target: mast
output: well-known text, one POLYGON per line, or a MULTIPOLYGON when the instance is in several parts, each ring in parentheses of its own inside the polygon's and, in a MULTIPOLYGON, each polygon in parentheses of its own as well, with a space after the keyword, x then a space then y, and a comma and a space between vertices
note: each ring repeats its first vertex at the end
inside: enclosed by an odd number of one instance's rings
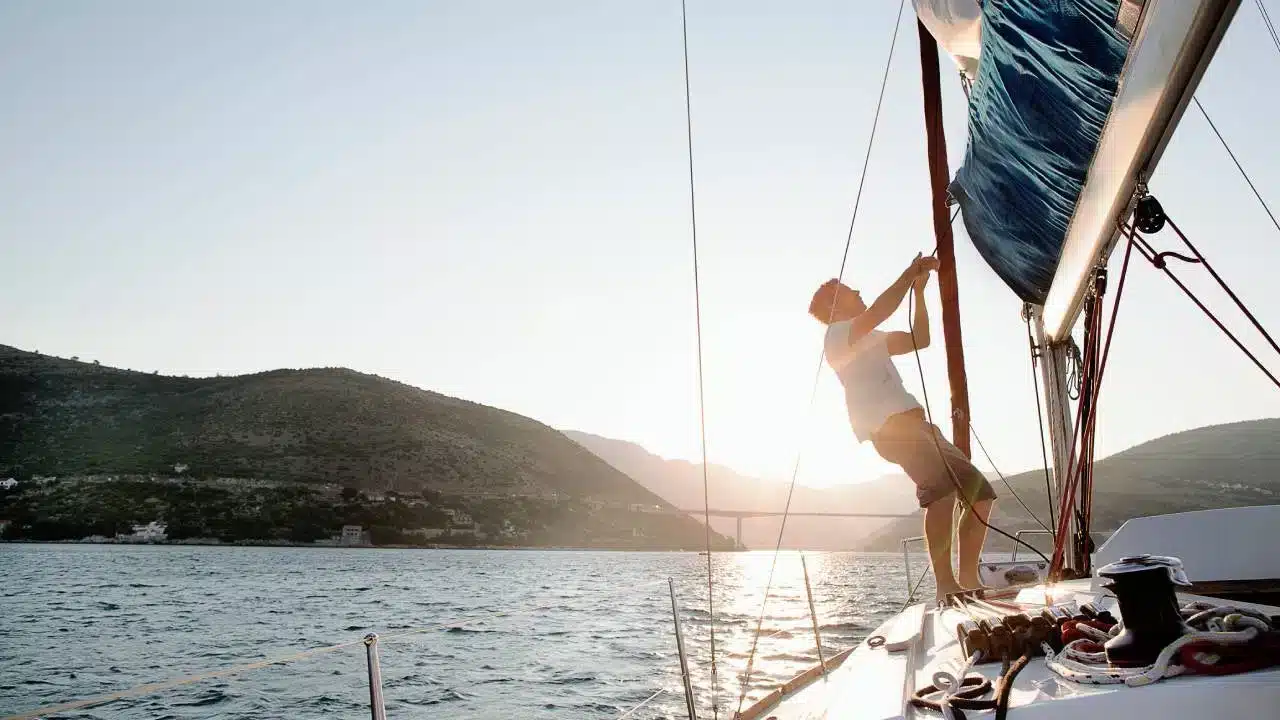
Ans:
MULTIPOLYGON (((1033 322, 1036 347, 1039 353, 1042 391, 1052 454, 1053 474, 1053 491, 1048 501, 1055 506, 1059 504, 1064 483, 1072 463, 1074 426, 1068 391, 1068 342, 1051 342, 1046 331, 1042 307, 1032 305, 1027 307, 1033 322)), ((1074 542, 1079 528, 1075 507, 1072 507, 1067 522, 1067 542, 1074 542)), ((1064 553, 1063 568, 1069 571, 1079 571, 1075 561, 1077 553, 1073 551, 1064 553)))
POLYGON ((932 212, 939 264, 938 282, 942 308, 943 330, 951 395, 953 442, 967 457, 971 456, 969 432, 969 403, 961 331, 953 235, 947 207, 947 189, 950 179, 942 115, 938 53, 936 41, 923 23, 918 20, 925 120, 932 201, 932 212))

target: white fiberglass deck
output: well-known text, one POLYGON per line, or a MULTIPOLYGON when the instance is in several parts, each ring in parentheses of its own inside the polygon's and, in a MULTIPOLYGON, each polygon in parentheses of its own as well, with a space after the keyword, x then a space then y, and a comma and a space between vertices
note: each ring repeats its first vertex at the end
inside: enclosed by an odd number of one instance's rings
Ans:
MULTIPOLYGON (((1034 657, 1015 679, 1010 698, 1010 718, 1033 720, 1079 720, 1095 718, 1225 719, 1280 718, 1280 668, 1223 676, 1183 676, 1165 679, 1148 686, 1086 685, 1065 681, 1046 668, 1043 657, 1034 657)), ((908 701, 916 689, 932 684, 932 674, 941 669, 955 674, 964 662, 954 629, 966 616, 955 610, 924 612, 918 630, 901 621, 910 611, 891 619, 872 634, 888 636, 904 633, 910 638, 902 650, 890 651, 887 644, 875 649, 862 642, 840 667, 756 716, 781 720, 885 720, 893 718, 941 718, 940 712, 912 707, 908 701)), ((1058 584, 1053 602, 1090 602, 1119 614, 1110 595, 1091 592, 1088 579, 1058 584)), ((1029 609, 1043 605, 1043 589, 1022 591, 1017 602, 1029 609)), ((976 666, 971 672, 980 672, 995 684, 1002 664, 995 662, 976 666)), ((1226 604, 1220 600, 1179 593, 1180 604, 1201 601, 1226 604)), ((1279 608, 1232 601, 1235 606, 1256 608, 1269 614, 1280 614, 1279 608)), ((965 711, 965 717, 991 717, 995 711, 965 711)))

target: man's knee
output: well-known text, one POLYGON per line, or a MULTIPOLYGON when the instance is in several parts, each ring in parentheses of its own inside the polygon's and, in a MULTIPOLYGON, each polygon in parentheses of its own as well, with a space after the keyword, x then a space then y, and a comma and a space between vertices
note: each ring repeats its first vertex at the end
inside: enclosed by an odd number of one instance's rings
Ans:
POLYGON ((952 492, 939 492, 920 498, 920 505, 927 511, 938 509, 946 509, 953 508, 956 500, 956 494, 953 490, 952 492))
POLYGON ((961 518, 962 522, 967 521, 975 517, 986 520, 985 519, 990 517, 994 499, 980 499, 962 508, 963 513, 961 518))

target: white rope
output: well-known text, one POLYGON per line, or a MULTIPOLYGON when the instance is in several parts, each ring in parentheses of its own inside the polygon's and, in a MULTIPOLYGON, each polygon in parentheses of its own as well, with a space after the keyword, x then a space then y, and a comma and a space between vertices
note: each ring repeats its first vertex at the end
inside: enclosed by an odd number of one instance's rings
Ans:
POLYGON ((1077 639, 1067 644, 1060 654, 1061 658, 1077 661, 1084 663, 1099 664, 1107 665, 1108 661, 1104 651, 1086 651, 1079 647, 1085 644, 1097 644, 1096 641, 1085 639, 1077 639))
POLYGON ((940 670, 934 673, 932 677, 933 686, 943 693, 938 701, 942 713, 947 720, 955 720, 955 715, 950 705, 951 698, 961 692, 963 688, 963 680, 981 657, 981 653, 974 652, 960 668, 957 674, 953 674, 944 670, 940 670))
MULTIPOLYGON (((1124 684, 1131 687, 1139 687, 1187 672, 1186 668, 1173 662, 1182 647, 1195 642, 1207 641, 1220 645, 1244 645, 1257 638, 1260 633, 1272 629, 1268 623, 1258 618, 1237 613, 1229 613, 1224 617, 1205 617, 1206 625, 1211 628, 1222 628, 1194 632, 1181 636, 1163 648, 1151 665, 1134 668, 1121 668, 1110 666, 1104 652, 1090 652, 1079 649, 1080 644, 1097 640, 1080 639, 1067 644, 1061 653, 1055 653, 1047 643, 1042 643, 1046 667, 1064 679, 1083 684, 1124 684)), ((1205 611, 1202 615, 1232 608, 1228 606, 1205 611)), ((1086 633, 1093 628, 1080 624, 1077 628, 1086 633)), ((1108 639, 1112 634, 1103 632, 1102 640, 1108 639)))

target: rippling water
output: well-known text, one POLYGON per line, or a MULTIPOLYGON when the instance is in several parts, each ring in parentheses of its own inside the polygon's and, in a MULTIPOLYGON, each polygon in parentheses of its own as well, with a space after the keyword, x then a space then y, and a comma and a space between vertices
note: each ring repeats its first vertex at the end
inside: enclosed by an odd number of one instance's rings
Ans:
MULTIPOLYGON (((711 686, 706 559, 696 554, 565 551, 475 551, 59 545, 0 545, 0 716, 355 639, 370 631, 379 632, 388 718, 615 718, 659 690, 665 691, 630 718, 684 717, 684 705, 666 578, 675 578, 700 715, 710 716, 711 686)), ((337 651, 122 700, 59 718, 361 718, 369 716, 364 646, 357 644, 337 651)), ((827 653, 855 644, 902 605, 906 595, 900 555, 805 553, 827 653)), ((720 707, 736 707, 773 553, 767 551, 712 556, 720 707)), ((817 660, 798 553, 780 554, 748 693, 748 702, 817 660)), ((912 557, 916 573, 924 557, 912 557)))

